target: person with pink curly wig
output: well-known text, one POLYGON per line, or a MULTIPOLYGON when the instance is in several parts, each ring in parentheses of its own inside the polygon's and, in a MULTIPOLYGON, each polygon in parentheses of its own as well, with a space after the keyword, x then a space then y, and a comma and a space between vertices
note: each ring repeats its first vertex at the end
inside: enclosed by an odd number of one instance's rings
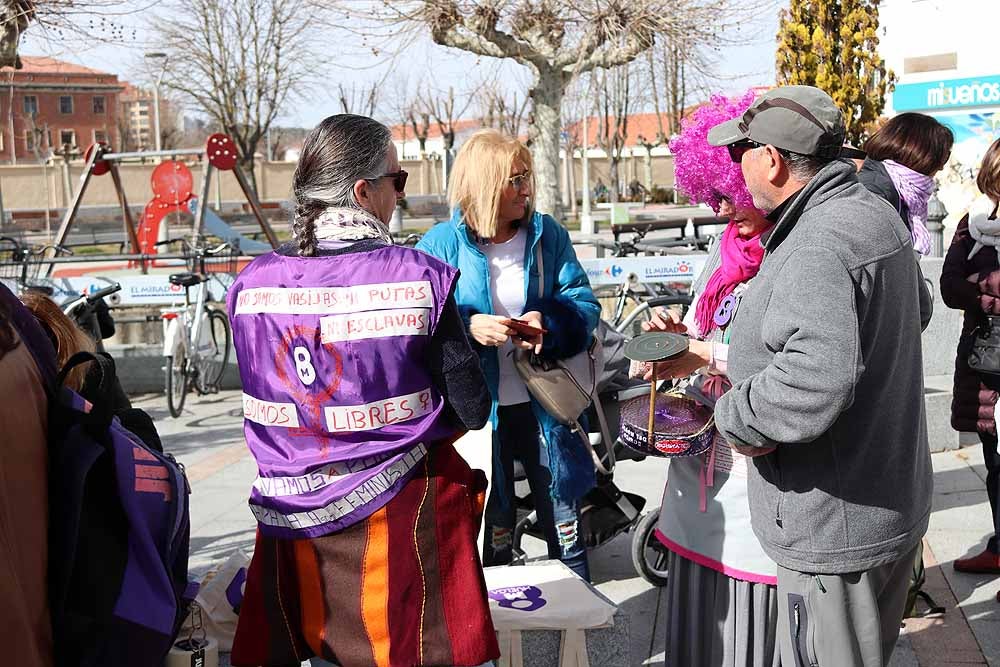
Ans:
MULTIPOLYGON (((671 459, 656 534, 668 551, 666 664, 711 667, 776 667, 781 664, 776 639, 777 612, 777 567, 764 552, 751 529, 747 491, 748 459, 730 448, 717 434, 711 450, 701 456, 671 459)), ((738 307, 743 291, 758 272, 765 252, 760 239, 773 225, 754 205, 738 163, 733 162, 726 148, 709 146, 707 132, 720 123, 742 115, 755 99, 751 90, 736 99, 715 95, 683 121, 681 134, 669 143, 675 157, 676 185, 695 203, 705 203, 729 223, 712 247, 706 267, 693 285, 694 301, 683 321, 664 311, 656 314, 644 329, 685 333, 691 336, 690 353, 676 362, 661 363, 660 377, 693 375, 690 393, 711 404, 730 387, 725 375, 730 323, 738 307)))

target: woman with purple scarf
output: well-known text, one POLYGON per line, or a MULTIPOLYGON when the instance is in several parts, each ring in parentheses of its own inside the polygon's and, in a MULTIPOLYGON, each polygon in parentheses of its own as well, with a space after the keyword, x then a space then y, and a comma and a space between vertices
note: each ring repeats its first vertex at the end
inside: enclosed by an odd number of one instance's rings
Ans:
MULTIPOLYGON (((777 567, 762 550, 751 528, 747 490, 748 460, 717 437, 710 451, 700 456, 671 459, 656 534, 668 551, 666 663, 672 665, 697 665, 701 667, 776 667, 780 662, 776 639, 777 609, 777 567)), ((683 323, 672 313, 658 313, 645 328, 691 335, 690 352, 678 361, 662 363, 660 377, 685 377, 695 372, 692 384, 703 398, 715 399, 730 387, 725 376, 730 324, 743 294, 759 269, 765 253, 760 238, 770 230, 773 223, 754 207, 740 168, 725 149, 708 145, 707 132, 715 125, 743 114, 754 100, 752 91, 736 100, 716 96, 685 119, 681 133, 669 145, 675 156, 676 183, 695 203, 706 203, 729 221, 720 239, 713 245, 705 268, 692 287, 696 298, 683 323)))
POLYGON ((931 241, 926 225, 928 202, 936 187, 933 176, 948 162, 954 138, 951 130, 930 116, 916 113, 902 113, 890 119, 868 139, 863 148, 868 155, 858 174, 859 181, 870 191, 886 200, 898 211, 906 227, 910 230, 914 249, 921 256, 930 253, 931 241))

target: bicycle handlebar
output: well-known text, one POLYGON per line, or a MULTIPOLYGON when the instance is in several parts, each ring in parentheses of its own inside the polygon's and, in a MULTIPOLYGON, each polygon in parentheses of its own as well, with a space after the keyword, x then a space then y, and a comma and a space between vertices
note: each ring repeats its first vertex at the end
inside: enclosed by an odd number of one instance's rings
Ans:
POLYGON ((101 299, 117 292, 122 289, 121 283, 116 282, 111 285, 91 294, 86 297, 89 304, 95 303, 101 299))

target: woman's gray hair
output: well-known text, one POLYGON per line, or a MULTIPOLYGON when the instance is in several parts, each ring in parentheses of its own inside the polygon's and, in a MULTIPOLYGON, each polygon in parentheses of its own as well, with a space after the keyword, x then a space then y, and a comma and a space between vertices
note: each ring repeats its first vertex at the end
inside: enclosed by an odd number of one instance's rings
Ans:
POLYGON ((350 114, 338 114, 325 119, 307 135, 293 178, 293 197, 295 205, 293 233, 298 243, 298 251, 300 256, 313 256, 316 250, 315 219, 328 207, 362 209, 354 194, 354 186, 357 181, 376 179, 385 173, 392 133, 385 125, 368 117, 350 114))

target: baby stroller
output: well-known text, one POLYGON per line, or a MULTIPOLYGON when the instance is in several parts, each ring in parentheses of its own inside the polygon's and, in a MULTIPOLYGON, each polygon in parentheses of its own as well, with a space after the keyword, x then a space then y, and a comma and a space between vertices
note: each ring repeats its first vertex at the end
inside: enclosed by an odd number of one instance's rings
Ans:
MULTIPOLYGON (((580 529, 588 548, 597 547, 610 541, 623 532, 632 531, 631 553, 636 572, 651 583, 660 587, 666 583, 666 550, 653 535, 659 512, 641 514, 647 500, 642 496, 619 489, 614 480, 615 464, 621 460, 643 460, 645 456, 622 445, 618 439, 621 404, 633 398, 649 394, 649 383, 629 378, 629 361, 624 357, 623 350, 626 337, 602 320, 595 333, 603 343, 604 369, 597 386, 603 415, 598 415, 596 405, 592 403, 587 412, 588 434, 595 466, 597 484, 582 500, 580 529)), ((522 562, 526 559, 520 543, 525 533, 544 540, 530 493, 515 498, 518 509, 518 516, 513 535, 514 562, 522 562)), ((515 481, 524 480, 525 476, 519 461, 515 461, 515 481)))

